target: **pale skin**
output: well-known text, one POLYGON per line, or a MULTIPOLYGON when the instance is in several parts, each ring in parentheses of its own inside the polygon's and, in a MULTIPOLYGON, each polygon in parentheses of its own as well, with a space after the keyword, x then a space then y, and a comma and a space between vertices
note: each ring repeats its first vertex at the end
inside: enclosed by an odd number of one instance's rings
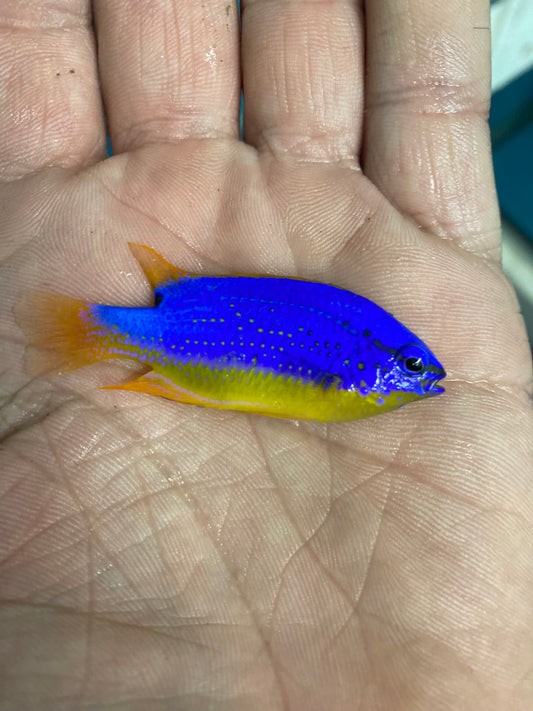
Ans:
POLYGON ((0 708, 41 711, 82 708, 139 710, 378 711, 526 711, 533 707, 532 587, 533 575, 531 361, 517 301, 499 266, 500 224, 492 174, 487 116, 490 94, 489 3, 481 0, 366 0, 364 16, 361 1, 259 0, 244 2, 240 52, 236 4, 231 1, 94 2, 94 27, 87 0, 0 1, 0 314, 2 349, 0 484, 0 708), (189 406, 134 393, 98 389, 134 377, 134 368, 113 361, 57 377, 30 378, 23 369, 24 338, 12 311, 30 289, 45 289, 104 304, 149 305, 151 289, 127 247, 128 240, 149 245, 182 268, 210 273, 261 272, 308 277, 351 289, 381 304, 427 342, 447 370, 446 394, 373 419, 330 425, 288 421, 189 406), (241 71, 245 95, 244 142, 237 140, 241 71), (115 156, 106 161, 104 114, 115 156))

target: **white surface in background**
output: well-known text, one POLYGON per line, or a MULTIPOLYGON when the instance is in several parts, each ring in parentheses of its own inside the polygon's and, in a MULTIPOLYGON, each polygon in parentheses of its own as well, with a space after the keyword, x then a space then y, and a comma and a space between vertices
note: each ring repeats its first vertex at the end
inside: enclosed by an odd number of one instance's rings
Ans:
POLYGON ((492 41, 492 91, 498 90, 524 72, 533 67, 533 0, 499 0, 491 9, 492 41))

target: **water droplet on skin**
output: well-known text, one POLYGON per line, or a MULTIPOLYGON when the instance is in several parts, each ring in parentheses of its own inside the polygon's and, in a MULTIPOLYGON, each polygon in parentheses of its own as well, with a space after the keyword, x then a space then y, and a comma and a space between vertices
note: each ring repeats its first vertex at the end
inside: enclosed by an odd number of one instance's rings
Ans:
POLYGON ((210 66, 213 71, 215 71, 216 70, 217 58, 216 52, 214 46, 210 46, 209 50, 206 54, 204 58, 204 59, 210 66))

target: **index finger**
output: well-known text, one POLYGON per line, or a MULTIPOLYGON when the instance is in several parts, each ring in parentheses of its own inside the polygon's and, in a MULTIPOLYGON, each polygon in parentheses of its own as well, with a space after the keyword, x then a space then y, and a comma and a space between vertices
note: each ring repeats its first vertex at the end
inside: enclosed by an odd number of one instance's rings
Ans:
POLYGON ((484 253, 497 252, 499 248, 499 216, 495 194, 487 119, 490 99, 490 0, 444 0, 437 2, 422 0, 366 0, 368 79, 366 94, 366 124, 364 156, 364 171, 392 202, 424 228, 456 241, 467 249, 484 253))

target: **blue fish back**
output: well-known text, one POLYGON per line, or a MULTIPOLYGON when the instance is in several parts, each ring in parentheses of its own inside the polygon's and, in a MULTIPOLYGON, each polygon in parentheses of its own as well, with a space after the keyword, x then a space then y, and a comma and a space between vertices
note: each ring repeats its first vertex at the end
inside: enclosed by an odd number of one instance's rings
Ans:
POLYGON ((100 318, 137 340, 139 345, 155 339, 162 343, 164 353, 182 361, 224 367, 260 368, 297 377, 326 386, 335 382, 347 389, 356 386, 363 392, 370 387, 380 366, 391 359, 391 348, 417 338, 390 315, 374 303, 351 292, 326 284, 295 279, 271 277, 215 277, 191 276, 157 289, 155 295, 156 309, 122 309, 115 307, 100 307, 100 318), (375 351, 377 342, 384 347, 383 351, 375 351))

